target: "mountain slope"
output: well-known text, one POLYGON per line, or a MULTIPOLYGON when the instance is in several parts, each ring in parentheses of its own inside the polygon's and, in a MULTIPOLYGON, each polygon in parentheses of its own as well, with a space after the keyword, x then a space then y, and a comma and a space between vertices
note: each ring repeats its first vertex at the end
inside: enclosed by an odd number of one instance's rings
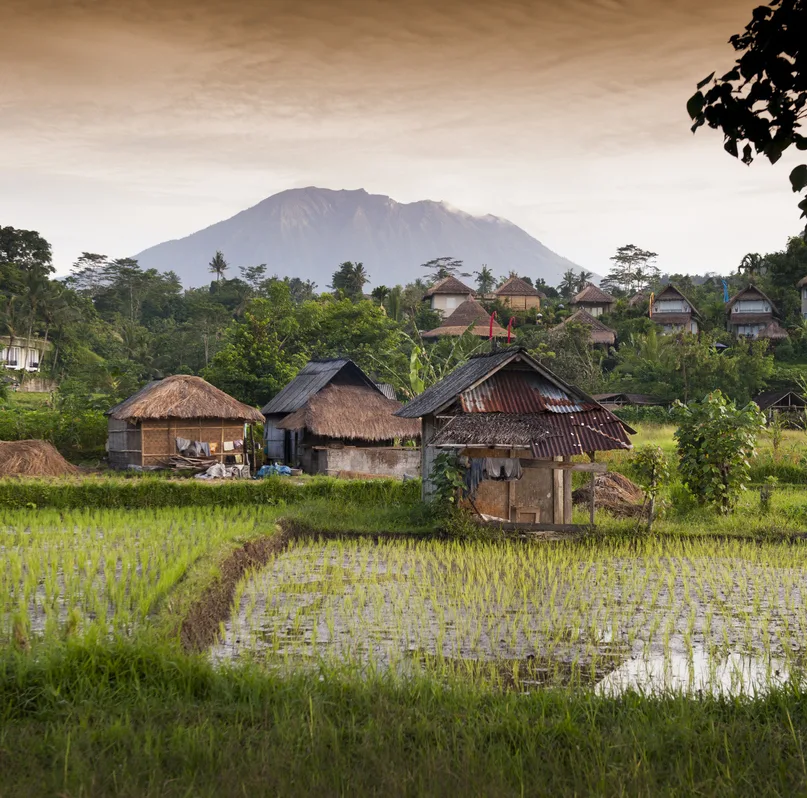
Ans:
POLYGON ((405 283, 424 274, 419 265, 435 257, 450 256, 462 259, 470 272, 486 263, 498 275, 505 275, 511 270, 555 284, 567 268, 580 268, 547 248, 516 225, 494 216, 473 216, 440 202, 425 201, 403 204, 382 195, 372 195, 363 190, 330 190, 311 187, 281 192, 236 215, 186 237, 156 245, 136 256, 142 267, 176 271, 185 286, 197 286, 211 281, 207 265, 216 250, 221 250, 230 265, 229 277, 238 276, 237 267, 267 263, 268 273, 314 280, 323 291, 339 263, 349 260, 363 262, 373 285, 405 283))

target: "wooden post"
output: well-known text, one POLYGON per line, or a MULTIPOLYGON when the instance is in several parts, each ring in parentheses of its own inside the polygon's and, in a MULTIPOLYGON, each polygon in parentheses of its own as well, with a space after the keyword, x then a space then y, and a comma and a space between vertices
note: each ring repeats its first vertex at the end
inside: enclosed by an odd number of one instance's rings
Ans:
POLYGON ((594 527, 595 519, 595 493, 596 477, 596 473, 592 472, 591 474, 590 487, 590 524, 594 527))
MULTIPOLYGON (((512 522, 518 522, 518 517, 517 510, 515 506, 515 501, 516 483, 513 481, 508 481, 507 485, 508 487, 508 519, 512 522)), ((508 452, 508 457, 513 458, 515 450, 511 449, 508 452)))
MULTIPOLYGON (((564 486, 562 469, 555 467, 552 472, 553 476, 553 521, 555 525, 564 523, 563 517, 564 513, 563 490, 564 486)), ((554 460, 555 465, 558 465, 557 460, 554 460)))
MULTIPOLYGON (((571 524, 572 520, 572 480, 571 471, 565 469, 562 473, 563 475, 563 519, 562 523, 567 524, 571 524)), ((565 462, 571 462, 571 457, 567 455, 563 457, 565 462)))

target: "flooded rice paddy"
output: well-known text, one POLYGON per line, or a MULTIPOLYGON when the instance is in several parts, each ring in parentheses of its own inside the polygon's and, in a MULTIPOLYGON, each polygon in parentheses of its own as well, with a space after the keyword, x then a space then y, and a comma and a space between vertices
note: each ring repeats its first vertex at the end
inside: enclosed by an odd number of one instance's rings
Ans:
POLYGON ((739 541, 650 540, 548 544, 467 544, 436 541, 295 541, 267 567, 240 584, 231 617, 211 655, 217 661, 250 658, 273 668, 347 668, 405 675, 425 670, 439 674, 457 673, 523 691, 542 684, 590 687, 607 694, 628 688, 754 694, 801 675, 807 643, 807 546, 739 541))

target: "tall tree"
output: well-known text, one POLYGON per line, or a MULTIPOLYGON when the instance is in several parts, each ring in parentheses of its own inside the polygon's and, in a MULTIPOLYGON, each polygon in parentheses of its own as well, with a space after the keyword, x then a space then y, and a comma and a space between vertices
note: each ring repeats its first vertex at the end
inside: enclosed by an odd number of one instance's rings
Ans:
POLYGON ((630 244, 619 247, 615 255, 610 258, 613 265, 603 281, 603 286, 610 290, 614 290, 618 292, 633 292, 642 290, 659 279, 660 274, 654 260, 659 256, 654 252, 642 249, 634 244, 630 244))
POLYGON ((252 290, 256 294, 259 290, 261 285, 266 278, 267 267, 265 263, 255 266, 240 267, 241 278, 252 290))
POLYGON ((586 286, 593 276, 593 273, 582 268, 578 275, 577 282, 577 292, 582 291, 586 286))
POLYGON ((563 298, 567 300, 571 299, 576 294, 578 282, 578 277, 573 269, 568 269, 564 272, 562 280, 558 287, 558 291, 563 298))
POLYGON ((484 263, 479 270, 473 274, 477 277, 477 289, 479 293, 483 295, 491 292, 495 285, 495 278, 490 268, 484 263))
POLYGON ((331 287, 336 291, 340 292, 345 296, 355 301, 360 300, 363 296, 363 289, 369 278, 365 269, 361 262, 352 262, 348 261, 341 264, 332 277, 331 287))
POLYGON ((463 270, 463 261, 449 256, 446 256, 433 259, 421 265, 422 269, 426 270, 426 279, 432 282, 451 276, 460 276, 467 277, 471 276, 469 272, 463 270))
MULTIPOLYGON (((792 144, 799 150, 807 150, 807 137, 801 131, 807 112, 807 48, 804 43, 807 29, 807 0, 771 0, 769 5, 755 8, 744 32, 732 36, 729 41, 739 55, 732 69, 716 80, 714 72, 702 80, 687 104, 687 110, 693 122, 693 132, 705 124, 723 133, 725 151, 749 165, 756 155, 763 155, 775 164, 792 144)), ((800 192, 807 188, 807 164, 800 164, 789 173, 793 192, 800 192)), ((797 205, 807 217, 807 195, 797 205)))
POLYGON ((229 267, 229 265, 225 259, 221 251, 217 250, 209 264, 209 272, 216 274, 216 281, 220 282, 225 272, 229 267))

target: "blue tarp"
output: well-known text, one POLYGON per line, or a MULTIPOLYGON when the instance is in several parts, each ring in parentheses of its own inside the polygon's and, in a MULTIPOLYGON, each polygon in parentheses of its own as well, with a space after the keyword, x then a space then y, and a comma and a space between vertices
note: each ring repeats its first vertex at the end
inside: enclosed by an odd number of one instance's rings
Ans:
POLYGON ((255 475, 255 478, 261 478, 273 475, 290 476, 291 474, 291 470, 288 466, 282 465, 276 465, 265 465, 260 468, 255 475))

